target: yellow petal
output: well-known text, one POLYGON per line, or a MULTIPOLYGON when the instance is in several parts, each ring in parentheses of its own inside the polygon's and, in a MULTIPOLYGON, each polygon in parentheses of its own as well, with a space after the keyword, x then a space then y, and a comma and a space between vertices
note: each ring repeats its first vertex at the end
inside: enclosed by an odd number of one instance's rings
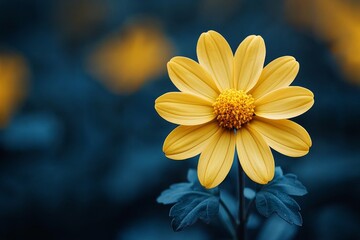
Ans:
POLYGON ((274 90, 285 87, 289 86, 293 81, 298 73, 299 69, 299 63, 293 57, 289 56, 285 56, 276 59, 271 62, 264 68, 258 81, 254 87, 251 92, 252 96, 256 99, 274 90))
POLYGON ((183 125, 197 125, 205 123, 210 121, 215 118, 213 111, 212 103, 202 98, 192 94, 187 93, 175 92, 169 92, 157 98, 155 102, 155 108, 159 115, 166 120, 173 123, 183 125))
POLYGON ((180 91, 185 92, 191 93, 202 96, 210 100, 215 100, 219 94, 219 91, 214 81, 208 73, 196 62, 188 58, 182 57, 173 57, 167 65, 169 76, 174 84, 180 91))
POLYGON ((265 141, 260 134, 249 128, 245 127, 238 130, 236 136, 236 145, 240 163, 244 171, 249 178, 255 182, 262 184, 266 184, 273 179, 275 168, 274 160, 271 151, 269 147, 265 141))
POLYGON ((233 54, 231 49, 229 45, 222 35, 214 31, 209 31, 205 33, 202 33, 198 41, 197 46, 197 54, 200 65, 204 67, 210 74, 215 81, 219 89, 221 91, 234 87, 232 86, 233 70, 233 54))
POLYGON ((296 86, 289 86, 291 87, 282 88, 271 92, 256 100, 255 103, 255 115, 271 119, 285 119, 295 117, 305 112, 311 108, 314 103, 313 93, 308 89, 296 86))
POLYGON ((195 156, 201 153, 211 140, 216 133, 220 129, 217 122, 211 122, 202 125, 192 126, 179 126, 172 131, 166 138, 163 146, 163 150, 167 157, 176 160, 180 160, 190 158, 195 156))
POLYGON ((200 156, 198 167, 198 177, 200 182, 204 187, 209 188, 213 188, 219 185, 225 178, 229 172, 231 168, 233 161, 235 149, 235 135, 233 131, 225 130, 227 129, 220 128, 220 131, 218 131, 209 144, 204 150, 200 156))
POLYGON ((236 51, 234 59, 234 84, 236 89, 245 91, 246 92, 253 88, 258 80, 262 72, 266 53, 265 44, 263 38, 260 36, 251 35, 241 42, 241 43, 236 51))
POLYGON ((311 139, 309 135, 305 129, 298 124, 292 121, 288 120, 273 120, 256 117, 247 125, 252 129, 260 133, 269 146, 275 150, 285 155, 292 157, 298 157, 303 156, 307 154, 312 144, 311 139))

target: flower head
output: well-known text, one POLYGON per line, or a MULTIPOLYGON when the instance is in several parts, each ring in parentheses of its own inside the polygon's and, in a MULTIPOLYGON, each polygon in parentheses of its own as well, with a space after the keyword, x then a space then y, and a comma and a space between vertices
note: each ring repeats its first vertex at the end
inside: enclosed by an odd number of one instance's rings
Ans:
POLYGON ((181 160, 200 155, 198 166, 198 177, 201 184, 207 188, 213 188, 220 184, 230 171, 236 149, 241 166, 249 178, 258 183, 265 184, 273 179, 275 168, 274 161, 270 147, 286 156, 298 157, 307 154, 312 143, 309 135, 306 130, 294 122, 286 119, 298 116, 310 109, 314 102, 313 93, 307 89, 295 86, 289 86, 295 78, 299 69, 299 64, 293 57, 285 56, 276 59, 263 68, 265 57, 265 45, 263 39, 259 36, 248 36, 239 46, 234 55, 226 40, 218 32, 210 31, 201 35, 198 41, 197 48, 198 63, 188 58, 182 57, 173 57, 167 65, 170 79, 181 92, 170 92, 159 97, 155 102, 155 107, 159 115, 168 121, 180 125, 169 134, 164 143, 163 150, 168 158, 176 160, 181 160))

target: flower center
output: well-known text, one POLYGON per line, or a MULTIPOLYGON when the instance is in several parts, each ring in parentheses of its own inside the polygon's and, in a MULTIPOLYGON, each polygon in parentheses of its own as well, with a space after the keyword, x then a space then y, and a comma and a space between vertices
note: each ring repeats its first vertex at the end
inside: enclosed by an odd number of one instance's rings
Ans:
POLYGON ((244 91, 240 90, 231 89, 227 89, 220 94, 217 98, 213 105, 216 118, 219 123, 219 126, 229 129, 240 129, 242 125, 251 121, 254 114, 254 108, 255 110, 254 102, 254 98, 250 94, 246 94, 244 91))

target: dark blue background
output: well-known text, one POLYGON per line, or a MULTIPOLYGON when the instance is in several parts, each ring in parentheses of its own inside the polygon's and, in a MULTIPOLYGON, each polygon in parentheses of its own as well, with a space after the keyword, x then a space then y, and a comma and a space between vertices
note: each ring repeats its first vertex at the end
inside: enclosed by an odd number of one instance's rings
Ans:
MULTIPOLYGON (((157 1, 108 0, 104 1, 71 1, 1 0, 0 5, 0 49, 16 51, 26 58, 31 72, 28 95, 8 126, 0 131, 0 239, 229 239, 228 233, 216 220, 211 227, 200 223, 181 233, 172 233, 168 216, 169 207, 157 204, 156 197, 171 184, 185 180, 187 169, 196 165, 196 158, 188 161, 173 161, 166 159, 162 152, 163 140, 175 126, 160 118, 154 110, 154 100, 165 92, 175 90, 166 74, 142 86, 138 91, 128 94, 116 94, 110 91, 91 74, 85 63, 98 42, 109 34, 120 29, 128 19, 151 17, 159 21, 166 36, 171 39, 176 50, 173 54, 196 58, 195 49, 197 40, 202 32, 212 29, 221 33, 229 42, 233 50, 248 34, 260 34, 265 40, 267 47, 266 63, 280 56, 294 55, 300 64, 300 73, 293 84, 309 88, 315 95, 315 104, 311 110, 294 120, 307 129, 314 142, 309 154, 302 158, 295 159, 275 154, 277 165, 281 165, 285 172, 295 173, 308 189, 309 194, 299 200, 305 225, 298 229, 274 218, 265 225, 260 218, 261 228, 249 230, 250 236, 266 239, 360 239, 360 140, 360 87, 345 78, 338 61, 331 52, 328 43, 311 32, 296 28, 287 21, 283 1, 196 1, 191 0, 157 1), (106 7, 105 15, 98 20, 77 27, 76 19, 89 4, 106 7)), ((232 184, 233 175, 224 184, 232 184)))

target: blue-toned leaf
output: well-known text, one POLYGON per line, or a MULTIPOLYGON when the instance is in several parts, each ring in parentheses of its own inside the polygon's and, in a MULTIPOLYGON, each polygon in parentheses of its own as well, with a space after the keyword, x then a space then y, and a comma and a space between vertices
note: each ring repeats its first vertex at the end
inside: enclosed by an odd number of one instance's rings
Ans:
POLYGON ((282 218, 291 224, 294 224, 300 226, 302 225, 302 220, 301 216, 299 212, 300 208, 299 208, 297 203, 292 198, 287 195, 283 193, 278 195, 270 192, 262 191, 257 194, 256 200, 256 206, 260 214, 261 214, 267 217, 271 216, 271 214, 275 212, 282 218))
POLYGON ((256 206, 260 214, 266 217, 268 217, 274 213, 276 213, 283 219, 289 223, 300 226, 302 225, 302 218, 300 212, 300 207, 295 200, 291 197, 289 195, 301 196, 306 194, 307 190, 299 180, 298 182, 296 175, 292 174, 288 174, 284 175, 280 167, 277 166, 274 179, 268 184, 263 187, 256 195, 256 206))
POLYGON ((204 222, 209 223, 213 217, 217 216, 219 209, 219 201, 218 197, 214 196, 196 195, 198 196, 190 195, 183 198, 170 209, 170 216, 173 217, 171 224, 174 231, 180 231, 185 228, 195 223, 199 219, 203 220, 204 222))
POLYGON ((171 224, 174 231, 179 231, 195 223, 199 219, 203 220, 204 222, 209 223, 213 217, 217 216, 219 209, 219 190, 216 188, 208 190, 201 186, 198 180, 196 171, 190 168, 187 178, 189 182, 185 183, 179 183, 171 185, 169 189, 163 191, 157 199, 157 203, 170 204, 175 204, 170 210, 169 216, 173 218, 171 224))
POLYGON ((177 202, 180 198, 184 196, 184 194, 188 194, 192 192, 192 183, 177 183, 179 184, 175 184, 171 185, 169 189, 163 191, 159 197, 157 198, 157 202, 159 203, 168 204, 172 204, 177 202))
POLYGON ((275 176, 273 180, 269 184, 265 185, 263 189, 267 189, 269 191, 279 191, 289 194, 287 195, 302 196, 308 193, 304 185, 298 180, 296 175, 292 174, 289 174, 283 175, 282 171, 280 167, 277 167, 275 172, 275 176))

